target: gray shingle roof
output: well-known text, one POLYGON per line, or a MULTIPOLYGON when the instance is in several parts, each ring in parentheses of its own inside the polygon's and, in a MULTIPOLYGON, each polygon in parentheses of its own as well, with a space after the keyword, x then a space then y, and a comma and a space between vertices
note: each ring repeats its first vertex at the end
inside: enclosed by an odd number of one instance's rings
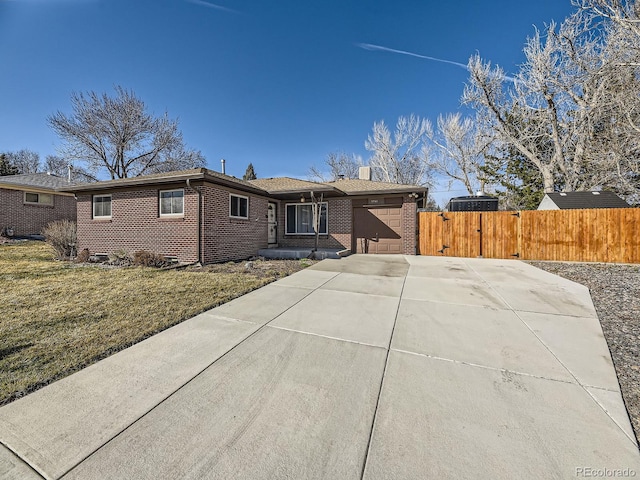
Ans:
POLYGON ((3 185, 29 188, 28 187, 51 190, 53 191, 67 188, 71 185, 65 178, 46 173, 36 173, 32 174, 12 175, 4 176, 0 176, 0 187, 3 185))
POLYGON ((392 193, 424 192, 428 191, 425 187, 395 184, 365 180, 353 179, 322 183, 286 177, 266 178, 247 181, 243 180, 204 168, 176 171, 136 177, 73 185, 65 184, 65 190, 69 192, 107 190, 112 188, 169 183, 184 180, 188 178, 193 180, 200 179, 233 187, 246 191, 262 194, 281 195, 285 196, 313 191, 319 193, 326 193, 339 196, 346 195, 358 195, 392 193))
POLYGON ((358 179, 344 179, 332 182, 328 182, 323 184, 330 186, 343 192, 348 195, 367 194, 392 193, 426 192, 428 188, 414 185, 406 185, 358 179))
POLYGON ((313 190, 320 192, 325 191, 331 191, 334 189, 326 184, 287 177, 277 177, 273 178, 267 178, 251 180, 250 183, 272 194, 285 193, 307 192, 313 190))
POLYGON ((546 193, 546 195, 561 209, 576 209, 599 208, 627 208, 631 207, 628 203, 618 196, 613 192, 607 191, 592 192, 587 192, 546 193))
POLYGON ((69 187, 68 190, 73 192, 82 191, 90 191, 107 190, 112 188, 159 184, 165 184, 188 179, 197 180, 201 179, 223 184, 246 191, 266 194, 266 191, 254 185, 250 182, 204 168, 193 169, 167 172, 128 178, 81 184, 69 187))

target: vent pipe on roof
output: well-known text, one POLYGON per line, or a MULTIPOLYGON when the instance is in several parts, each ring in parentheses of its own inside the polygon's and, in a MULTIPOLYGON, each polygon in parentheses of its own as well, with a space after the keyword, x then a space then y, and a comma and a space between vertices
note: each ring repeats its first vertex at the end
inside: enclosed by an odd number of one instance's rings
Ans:
POLYGON ((72 164, 68 164, 68 182, 71 183, 72 179, 72 171, 73 169, 72 164))
POLYGON ((224 174, 225 174, 225 163, 226 163, 225 159, 221 159, 221 173, 224 174))

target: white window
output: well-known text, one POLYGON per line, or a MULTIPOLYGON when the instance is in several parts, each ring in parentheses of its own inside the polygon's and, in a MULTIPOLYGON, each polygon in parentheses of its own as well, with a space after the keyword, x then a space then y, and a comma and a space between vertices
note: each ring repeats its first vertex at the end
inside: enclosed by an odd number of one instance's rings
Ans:
POLYGON ((160 216, 179 215, 184 215, 184 189, 177 189, 175 190, 160 191, 160 216))
MULTIPOLYGON (((315 233, 313 222, 313 204, 286 204, 286 234, 290 234, 311 235, 315 233)), ((327 211, 328 207, 326 202, 319 203, 320 209, 319 234, 328 234, 327 225, 327 211)))
POLYGON ((111 218, 112 210, 112 199, 111 195, 93 195, 93 218, 111 218))
POLYGON ((28 192, 24 192, 24 202, 30 204, 53 205, 53 195, 49 194, 28 192))
POLYGON ((248 219, 248 204, 249 200, 248 197, 230 194, 230 217, 237 218, 248 219))

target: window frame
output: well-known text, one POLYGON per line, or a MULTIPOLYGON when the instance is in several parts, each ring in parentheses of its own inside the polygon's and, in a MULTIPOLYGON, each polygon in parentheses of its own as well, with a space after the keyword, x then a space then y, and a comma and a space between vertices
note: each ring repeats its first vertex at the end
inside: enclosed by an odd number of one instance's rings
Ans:
POLYGON ((111 194, 99 194, 92 196, 92 218, 94 219, 103 220, 112 218, 113 200, 111 194), (96 200, 98 198, 106 198, 109 197, 109 204, 110 206, 109 211, 110 211, 109 215, 96 215, 96 206, 97 205, 96 200))
MULTIPOLYGON (((234 219, 238 219, 249 220, 249 197, 247 196, 231 193, 229 195, 229 217, 234 219), (246 200, 246 216, 233 215, 233 197, 246 200)), ((238 208, 240 211, 240 204, 238 204, 238 208)))
MULTIPOLYGON (((289 224, 288 217, 289 219, 288 211, 289 207, 296 207, 296 219, 294 223, 294 229, 297 229, 297 223, 298 207, 303 206, 307 206, 312 208, 312 203, 304 202, 300 202, 296 203, 285 203, 285 235, 295 236, 293 235, 313 236, 317 234, 314 232, 289 232, 289 224)), ((322 211, 322 206, 324 206, 325 217, 326 217, 325 225, 326 231, 320 231, 318 235, 328 235, 329 228, 328 215, 328 204, 327 200, 322 202, 319 202, 321 206, 321 213, 322 211)), ((313 214, 311 211, 311 215, 313 214)))
MULTIPOLYGON (((184 188, 174 188, 176 189, 158 190, 158 211, 159 217, 174 217, 172 218, 180 217, 184 217, 185 203, 184 201, 185 197, 184 188), (171 193, 173 192, 182 192, 182 211, 178 213, 163 213, 162 202, 162 193, 171 193)), ((173 201, 172 205, 171 209, 173 210, 173 201)), ((172 201, 174 197, 171 197, 172 201)))
POLYGON ((23 191, 23 200, 24 204, 31 205, 54 206, 54 194, 36 192, 30 191, 23 191), (34 202, 27 200, 27 195, 37 195, 38 199, 34 202), (44 195, 50 198, 50 202, 42 202, 41 200, 43 195, 44 195))

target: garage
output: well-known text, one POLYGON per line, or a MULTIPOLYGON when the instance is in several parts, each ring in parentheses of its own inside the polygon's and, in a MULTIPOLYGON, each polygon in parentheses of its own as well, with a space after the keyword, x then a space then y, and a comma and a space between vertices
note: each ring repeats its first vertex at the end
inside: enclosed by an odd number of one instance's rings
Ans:
POLYGON ((383 254, 403 254, 402 223, 402 204, 386 205, 364 205, 353 209, 353 240, 352 251, 358 253, 383 254))

